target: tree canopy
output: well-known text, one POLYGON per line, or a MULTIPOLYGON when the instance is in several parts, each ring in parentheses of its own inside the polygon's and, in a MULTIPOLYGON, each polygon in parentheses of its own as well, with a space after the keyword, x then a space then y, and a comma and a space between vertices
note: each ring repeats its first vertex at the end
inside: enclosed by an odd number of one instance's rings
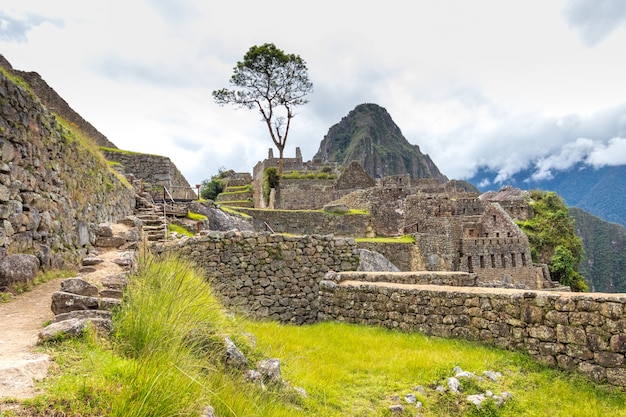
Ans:
POLYGON ((309 102, 306 97, 313 89, 313 84, 309 79, 306 63, 300 56, 293 54, 287 54, 269 42, 260 46, 252 46, 244 56, 243 61, 237 62, 230 80, 231 89, 223 88, 212 92, 215 102, 220 105, 232 104, 240 108, 257 109, 260 113, 268 129, 272 140, 279 152, 279 174, 282 174, 283 153, 289 132, 291 120, 295 115, 294 109, 309 102))
POLYGON ((568 285, 575 291, 587 291, 587 286, 583 277, 577 272, 583 253, 582 240, 575 234, 574 219, 570 216, 568 208, 560 197, 555 192, 535 191, 530 192, 531 203, 535 215, 530 219, 517 223, 529 238, 532 260, 536 262, 548 264, 553 279, 557 280, 564 285, 568 285))

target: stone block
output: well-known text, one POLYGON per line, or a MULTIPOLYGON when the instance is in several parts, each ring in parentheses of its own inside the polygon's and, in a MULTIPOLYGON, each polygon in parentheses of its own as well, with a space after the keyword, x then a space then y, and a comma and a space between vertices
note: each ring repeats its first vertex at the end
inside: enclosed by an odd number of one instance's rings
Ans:
POLYGON ((85 296, 89 296, 93 297, 98 295, 99 291, 98 287, 94 285, 79 277, 72 278, 66 279, 61 282, 61 291, 74 294, 85 296))
POLYGON ((59 291, 52 293, 52 303, 51 307, 54 314, 66 313, 77 310, 94 310, 99 309, 99 301, 97 297, 85 296, 59 291))
POLYGON ((603 352, 595 352, 594 357, 594 362, 597 364, 606 368, 614 368, 623 366, 624 362, 624 355, 619 353, 603 352))

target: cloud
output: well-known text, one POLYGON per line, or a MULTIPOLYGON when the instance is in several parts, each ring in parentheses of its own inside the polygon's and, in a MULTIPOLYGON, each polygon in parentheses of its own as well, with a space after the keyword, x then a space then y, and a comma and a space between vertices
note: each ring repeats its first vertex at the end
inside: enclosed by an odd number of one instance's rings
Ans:
POLYGON ((30 30, 45 23, 50 23, 58 27, 63 27, 64 25, 63 20, 48 18, 37 14, 29 13, 24 16, 19 15, 0 10, 0 40, 22 43, 27 42, 27 35, 30 30))
POLYGON ((606 144, 604 143, 599 144, 596 148, 591 151, 586 160, 587 163, 597 168, 604 166, 626 165, 626 138, 618 138, 611 138, 606 144))
POLYGON ((560 150, 550 155, 539 158, 535 165, 536 169, 532 176, 532 180, 540 180, 551 179, 553 176, 553 171, 564 171, 587 159, 588 155, 598 146, 595 142, 589 139, 579 138, 574 142, 565 144, 560 150))
POLYGON ((598 44, 608 37, 621 26, 626 27, 626 3, 622 0, 569 0, 564 11, 564 15, 568 24, 577 31, 581 39, 586 46, 592 47, 598 44))

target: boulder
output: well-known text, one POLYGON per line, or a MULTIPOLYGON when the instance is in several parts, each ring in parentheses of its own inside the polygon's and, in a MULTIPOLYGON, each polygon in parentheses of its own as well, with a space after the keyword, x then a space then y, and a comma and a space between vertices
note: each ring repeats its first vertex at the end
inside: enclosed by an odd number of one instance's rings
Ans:
POLYGON ((79 277, 65 279, 61 283, 61 291, 74 294, 93 297, 98 295, 99 291, 98 287, 94 285, 79 277))
POLYGON ((111 319, 112 317, 112 312, 104 310, 77 310, 66 313, 62 313, 57 315, 53 318, 52 323, 55 323, 71 319, 86 319, 90 318, 111 319))
POLYGON ((57 291, 52 294, 52 302, 51 307, 54 314, 66 313, 77 310, 94 310, 99 309, 99 300, 97 297, 89 296, 84 296, 62 291, 57 291))
POLYGON ((280 363, 279 359, 273 358, 275 359, 266 359, 259 362, 257 367, 258 371, 261 375, 264 382, 269 383, 277 384, 282 382, 280 363))
POLYGON ((223 340, 224 340, 225 350, 225 354, 224 361, 228 366, 240 369, 244 368, 247 364, 247 359, 245 356, 228 336, 225 336, 223 340))
POLYGON ((0 261, 0 288, 5 287, 9 287, 16 284, 27 284, 32 282, 40 267, 40 261, 36 256, 27 254, 9 254, 0 261))
POLYGON ((377 252, 364 249, 359 249, 359 265, 357 269, 358 271, 369 272, 400 272, 399 268, 397 267, 383 255, 377 252))
POLYGON ((344 204, 328 204, 324 206, 323 207, 323 211, 331 213, 344 214, 349 212, 350 208, 344 204))
POLYGON ((101 318, 73 318, 53 323, 43 329, 38 336, 40 342, 44 342, 61 338, 73 337, 80 336, 87 327, 88 325, 92 325, 98 330, 110 333, 113 328, 113 323, 111 319, 101 318))

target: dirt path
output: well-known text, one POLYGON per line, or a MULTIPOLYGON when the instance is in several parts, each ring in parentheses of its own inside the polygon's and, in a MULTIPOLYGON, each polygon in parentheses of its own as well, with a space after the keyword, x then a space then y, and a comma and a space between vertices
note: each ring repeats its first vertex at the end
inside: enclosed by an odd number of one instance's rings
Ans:
MULTIPOLYGON (((36 344, 38 340, 38 334, 46 322, 54 317, 51 307, 51 300, 52 294, 60 289, 60 284, 63 279, 57 279, 36 287, 32 290, 16 297, 9 302, 0 304, 0 400, 7 398, 23 399, 32 397, 37 394, 34 381, 43 379, 47 374, 51 359, 47 355, 37 351, 36 344)), ((97 271, 78 274, 92 283, 101 283, 103 278, 123 272, 124 268, 114 262, 119 257, 120 253, 116 248, 101 250, 97 256, 104 261, 95 267, 97 271)), ((114 225, 113 232, 122 232, 128 228, 122 225, 114 225)))
POLYGON ((38 334, 46 321, 54 318, 51 309, 51 294, 59 289, 61 278, 41 285, 7 303, 0 304, 0 397, 25 398, 35 395, 33 380, 42 379, 47 374, 49 363, 48 355, 36 352, 35 346, 38 338, 38 334))

